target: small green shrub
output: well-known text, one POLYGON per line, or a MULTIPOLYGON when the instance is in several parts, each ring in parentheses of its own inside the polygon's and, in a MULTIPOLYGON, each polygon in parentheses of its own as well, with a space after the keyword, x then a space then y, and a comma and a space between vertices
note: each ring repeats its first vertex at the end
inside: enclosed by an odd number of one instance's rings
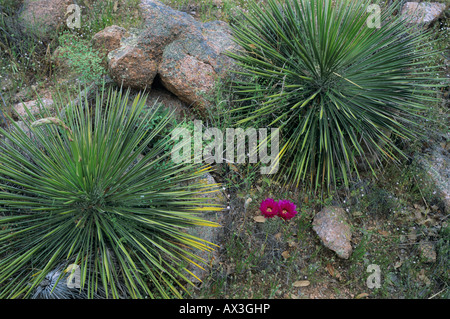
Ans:
POLYGON ((375 174, 375 167, 387 160, 399 160, 404 154, 397 144, 395 139, 413 139, 418 131, 418 120, 427 103, 436 95, 432 88, 437 81, 427 60, 436 54, 436 50, 423 49, 426 33, 417 28, 408 26, 407 22, 393 15, 394 7, 381 11, 381 28, 370 27, 367 22, 370 16, 369 1, 296 0, 282 1, 268 0, 266 6, 260 6, 253 2, 244 22, 234 25, 235 41, 243 48, 242 52, 228 54, 242 65, 241 77, 235 81, 234 90, 245 105, 234 110, 238 126, 255 121, 264 122, 265 127, 279 127, 283 140, 280 146, 280 169, 277 176, 286 179, 286 183, 316 190, 320 188, 328 190, 340 184, 347 186, 359 171, 358 164, 363 163, 375 174))
POLYGON ((220 209, 208 203, 207 196, 199 197, 205 192, 213 192, 217 185, 206 185, 196 180, 206 172, 195 164, 165 165, 172 153, 164 151, 165 143, 162 139, 143 155, 144 150, 165 127, 172 117, 165 115, 148 133, 146 125, 158 114, 157 109, 144 111, 146 96, 137 95, 129 106, 129 92, 111 91, 99 91, 92 106, 85 100, 66 109, 64 118, 56 106, 57 116, 38 119, 29 113, 29 119, 22 119, 30 133, 25 132, 13 122, 14 130, 0 129, 0 133, 7 139, 0 142, 0 278, 0 298, 28 298, 48 274, 58 267, 67 268, 69 263, 80 266, 80 285, 83 293, 91 299, 102 290, 107 298, 123 297, 122 287, 126 287, 125 297, 134 298, 158 297, 163 298, 182 296, 179 288, 191 283, 185 264, 200 264, 204 262, 194 251, 213 249, 213 244, 189 234, 185 230, 194 226, 218 226, 199 217, 200 212, 220 209))
MULTIPOLYGON (((150 144, 149 143, 144 151, 144 154, 149 151, 159 142, 164 141, 165 145, 165 151, 169 152, 172 150, 173 144, 171 140, 171 131, 178 126, 177 120, 171 117, 171 119, 164 128, 164 129, 157 134, 150 144)), ((160 104, 155 104, 154 116, 144 122, 144 127, 148 134, 152 134, 152 133, 159 125, 159 123, 169 116, 170 118, 170 111, 166 109, 160 104)), ((145 112, 141 115, 145 117, 145 112)))

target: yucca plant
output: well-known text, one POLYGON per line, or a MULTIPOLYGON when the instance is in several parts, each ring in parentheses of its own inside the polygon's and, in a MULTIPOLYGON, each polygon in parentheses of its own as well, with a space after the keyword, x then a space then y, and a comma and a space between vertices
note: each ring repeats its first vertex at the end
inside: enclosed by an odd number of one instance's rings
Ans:
POLYGON ((259 126, 278 127, 283 138, 279 156, 280 166, 277 177, 282 177, 290 185, 302 185, 313 190, 321 189, 326 191, 338 184, 348 186, 351 176, 358 176, 358 164, 364 163, 373 173, 378 164, 386 160, 400 160, 404 154, 394 141, 413 138, 418 131, 417 123, 420 115, 428 106, 424 103, 432 99, 433 90, 431 86, 436 77, 436 70, 427 66, 429 56, 437 53, 419 46, 426 43, 427 33, 412 25, 406 20, 393 14, 394 7, 382 9, 380 19, 380 27, 376 27, 374 12, 368 7, 372 1, 356 0, 289 0, 285 1, 267 0, 263 7, 253 2, 244 22, 233 26, 235 40, 242 48, 241 52, 229 53, 241 66, 240 75, 234 82, 234 91, 241 106, 234 110, 238 126, 257 121, 259 126))
POLYGON ((192 235, 187 230, 192 227, 215 227, 219 225, 200 218, 204 211, 221 210, 219 204, 209 203, 206 196, 199 195, 215 191, 218 186, 201 183, 201 178, 208 168, 184 164, 168 165, 170 152, 163 152, 168 139, 154 140, 171 118, 168 114, 149 132, 145 128, 159 110, 146 108, 146 95, 138 95, 131 101, 129 92, 110 90, 97 92, 94 104, 84 99, 79 104, 67 106, 63 115, 58 105, 56 117, 44 110, 44 118, 35 118, 29 111, 23 130, 14 122, 12 130, 1 129, 0 133, 4 138, 0 143, 0 298, 29 298, 42 291, 50 298, 53 288, 57 296, 72 294, 62 291, 55 278, 56 269, 60 275, 59 280, 66 280, 68 265, 77 265, 80 271, 79 292, 89 298, 97 297, 100 291, 105 298, 162 298, 183 297, 182 290, 192 283, 193 273, 187 269, 191 263, 201 267, 203 261, 197 252, 216 248, 214 244, 192 235), (43 280, 56 284, 50 287, 42 284, 43 280), (146 148, 152 142, 153 148, 146 148))

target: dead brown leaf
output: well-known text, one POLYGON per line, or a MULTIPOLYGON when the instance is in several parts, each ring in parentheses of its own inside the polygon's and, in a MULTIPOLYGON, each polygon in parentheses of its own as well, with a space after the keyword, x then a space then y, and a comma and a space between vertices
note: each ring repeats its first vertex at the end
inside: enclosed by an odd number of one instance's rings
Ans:
POLYGON ((394 269, 397 269, 401 267, 402 266, 402 262, 400 261, 396 262, 394 265, 394 269))
POLYGON ((236 166, 230 163, 228 163, 228 165, 233 171, 238 172, 238 170, 236 166))
POLYGON ((310 281, 306 280, 298 280, 300 281, 295 281, 293 284, 294 287, 306 287, 310 285, 310 281))
POLYGON ((340 273, 329 263, 326 267, 327 272, 333 277, 339 280, 342 280, 342 277, 340 273))
POLYGON ((293 240, 292 240, 288 241, 289 248, 290 247, 296 247, 297 245, 295 241, 293 240))
POLYGON ((384 230, 378 230, 378 233, 383 236, 389 236, 389 232, 384 230))
POLYGON ((283 251, 281 255, 286 259, 288 259, 290 256, 289 252, 287 251, 283 251))

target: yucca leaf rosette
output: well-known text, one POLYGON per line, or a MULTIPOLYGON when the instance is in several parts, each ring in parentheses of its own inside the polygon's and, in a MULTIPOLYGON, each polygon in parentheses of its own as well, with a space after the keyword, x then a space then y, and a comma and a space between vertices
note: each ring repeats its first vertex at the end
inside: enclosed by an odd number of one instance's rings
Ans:
POLYGON ((372 1, 295 0, 280 1, 268 0, 264 6, 253 3, 244 21, 233 26, 235 40, 243 50, 228 54, 238 62, 241 68, 234 82, 233 90, 242 106, 233 110, 238 127, 257 122, 259 127, 280 127, 280 168, 276 176, 291 185, 302 185, 314 190, 321 188, 327 190, 339 184, 348 186, 351 179, 358 173, 360 163, 374 173, 376 166, 387 160, 399 161, 404 155, 395 140, 414 139, 418 131, 418 125, 421 114, 436 96, 433 86, 437 84, 436 68, 428 66, 429 58, 438 53, 426 47, 427 32, 408 23, 407 19, 393 15, 395 7, 384 7, 379 12, 379 28, 376 22, 376 10, 371 10, 372 1))
MULTIPOLYGON (((170 115, 163 118, 151 132, 145 129, 158 110, 146 107, 146 95, 139 94, 132 100, 129 92, 110 90, 97 92, 94 104, 85 99, 75 105, 68 105, 63 115, 58 104, 56 115, 48 112, 38 119, 28 112, 28 118, 22 118, 26 129, 13 122, 13 130, 0 129, 0 133, 5 138, 0 143, 0 298, 29 298, 49 273, 55 269, 65 269, 70 265, 76 265, 80 271, 80 291, 90 299, 101 290, 105 298, 159 298, 182 297, 181 291, 191 282, 192 274, 186 265, 193 264, 202 267, 204 261, 195 252, 201 250, 211 251, 216 245, 188 233, 190 227, 218 227, 215 223, 202 219, 200 213, 221 210, 220 204, 211 204, 204 194, 216 191, 219 186, 199 182, 208 168, 187 164, 176 164, 170 161, 170 152, 164 151, 171 138, 154 141, 170 120, 170 115)), ((67 272, 61 271, 61 276, 67 276, 67 272)))

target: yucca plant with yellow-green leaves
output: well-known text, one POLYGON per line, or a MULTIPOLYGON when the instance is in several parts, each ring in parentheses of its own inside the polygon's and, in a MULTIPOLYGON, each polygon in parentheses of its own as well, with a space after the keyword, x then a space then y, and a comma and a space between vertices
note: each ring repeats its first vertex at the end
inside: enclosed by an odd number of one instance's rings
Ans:
POLYGON ((200 218, 202 212, 222 209, 207 201, 207 197, 199 195, 215 191, 218 185, 206 185, 198 178, 205 174, 206 168, 184 164, 168 164, 170 153, 163 151, 168 141, 164 139, 155 142, 155 138, 168 123, 170 115, 165 116, 150 132, 146 128, 158 110, 146 107, 146 95, 138 95, 132 100, 128 91, 108 89, 97 92, 94 104, 85 99, 75 105, 69 105, 60 113, 61 105, 56 106, 56 115, 43 110, 43 117, 37 118, 29 112, 23 127, 13 123, 13 130, 0 129, 0 134, 4 137, 0 141, 0 298, 29 298, 42 293, 44 298, 62 298, 78 294, 90 298, 101 296, 105 298, 164 298, 181 297, 194 276, 188 265, 203 266, 198 251, 214 249, 214 244, 192 235, 188 230, 192 227, 215 227, 219 225, 200 218), (57 280, 67 280, 68 269, 79 268, 78 285, 69 290, 57 280))
POLYGON ((242 51, 228 54, 242 67, 232 86, 242 106, 233 110, 238 126, 257 121, 259 127, 268 126, 280 129, 281 134, 278 177, 284 178, 287 183, 315 190, 328 190, 339 184, 348 186, 350 179, 358 175, 361 164, 374 173, 377 165, 387 160, 400 160, 403 154, 396 141, 412 139, 417 135, 420 114, 429 107, 429 102, 437 96, 432 87, 437 84, 437 67, 429 67, 429 58, 438 53, 429 49, 427 33, 399 15, 394 15, 395 6, 381 8, 378 12, 369 6, 374 1, 356 0, 288 0, 284 1, 266 0, 263 7, 254 1, 244 21, 233 26, 234 36, 242 51))

